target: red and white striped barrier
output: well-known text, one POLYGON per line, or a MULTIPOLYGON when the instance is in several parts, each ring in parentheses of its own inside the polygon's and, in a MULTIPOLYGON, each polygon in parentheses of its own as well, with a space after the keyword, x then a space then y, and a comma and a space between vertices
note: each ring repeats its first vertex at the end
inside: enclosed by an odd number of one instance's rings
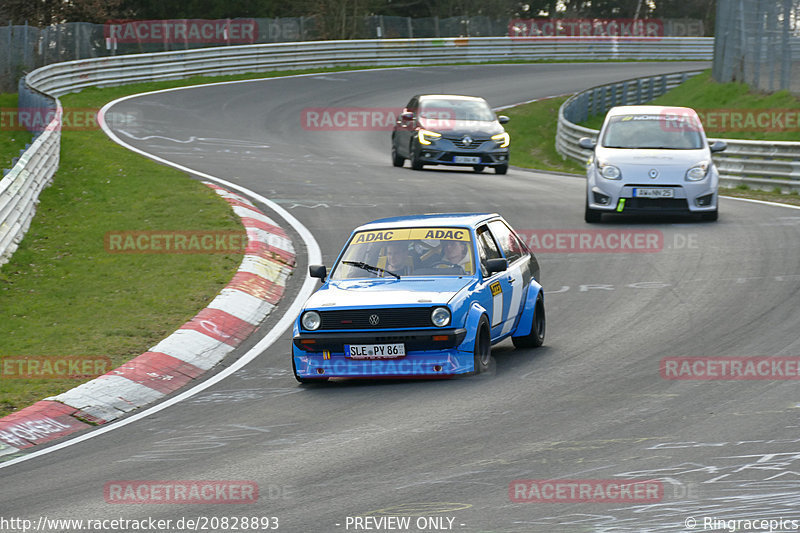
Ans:
POLYGON ((240 217, 249 238, 242 263, 230 282, 209 305, 175 332, 141 355, 105 374, 66 392, 40 402, 0 419, 0 456, 14 453, 22 449, 54 440, 97 424, 102 424, 116 419, 128 412, 153 402, 182 387, 214 366, 246 339, 270 313, 283 295, 286 282, 295 265, 295 253, 290 239, 280 227, 245 198, 209 182, 204 182, 230 204, 234 212, 240 217))

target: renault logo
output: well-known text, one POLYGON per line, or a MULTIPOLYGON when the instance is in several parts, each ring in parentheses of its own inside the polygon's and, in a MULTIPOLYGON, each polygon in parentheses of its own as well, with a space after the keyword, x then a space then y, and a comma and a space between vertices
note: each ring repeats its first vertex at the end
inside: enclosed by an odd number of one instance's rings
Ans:
POLYGON ((380 317, 376 314, 371 314, 373 315, 370 315, 368 320, 370 325, 374 326, 378 325, 380 321, 380 317))
POLYGON ((650 169, 649 172, 649 176, 652 180, 653 179, 657 178, 659 173, 657 169, 650 169))
POLYGON ((470 136, 466 135, 462 138, 462 144, 465 146, 467 146, 471 144, 473 140, 470 136))

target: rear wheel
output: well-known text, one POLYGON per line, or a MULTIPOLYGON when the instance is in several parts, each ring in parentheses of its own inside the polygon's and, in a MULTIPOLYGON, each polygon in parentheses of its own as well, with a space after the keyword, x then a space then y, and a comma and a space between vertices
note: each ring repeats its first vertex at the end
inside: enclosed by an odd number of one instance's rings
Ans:
POLYGON ((404 163, 405 159, 404 157, 398 155, 396 147, 393 142, 391 152, 392 162, 393 166, 398 167, 402 167, 404 163))
POLYGON ((484 314, 481 318, 477 329, 474 350, 474 373, 476 374, 487 371, 489 369, 491 358, 491 347, 489 321, 484 314))
POLYGON ((532 320, 531 331, 529 335, 518 337, 512 337, 512 342, 516 348, 533 348, 541 346, 544 342, 546 326, 546 317, 542 293, 540 292, 537 296, 532 320))
POLYGON ((508 164, 503 164, 505 165, 500 165, 495 167, 495 173, 499 175, 503 175, 507 174, 508 168, 508 164))

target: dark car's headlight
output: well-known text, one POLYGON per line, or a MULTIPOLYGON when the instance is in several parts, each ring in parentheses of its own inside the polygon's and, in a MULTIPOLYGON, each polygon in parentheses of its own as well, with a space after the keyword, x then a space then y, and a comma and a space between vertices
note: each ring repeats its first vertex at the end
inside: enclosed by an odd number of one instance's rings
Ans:
POLYGON ((451 315, 449 309, 445 307, 438 307, 434 308, 431 314, 431 320, 434 325, 438 327, 444 327, 450 324, 451 315))
POLYGON ((321 318, 318 312, 314 311, 306 311, 303 315, 301 321, 303 327, 307 330, 315 330, 319 328, 321 324, 321 318))
POLYGON ((423 129, 418 130, 418 139, 421 145, 429 145, 434 140, 441 138, 442 134, 423 129))
POLYGON ((495 142, 502 148, 508 147, 510 143, 510 137, 507 132, 503 132, 492 136, 491 139, 495 142))

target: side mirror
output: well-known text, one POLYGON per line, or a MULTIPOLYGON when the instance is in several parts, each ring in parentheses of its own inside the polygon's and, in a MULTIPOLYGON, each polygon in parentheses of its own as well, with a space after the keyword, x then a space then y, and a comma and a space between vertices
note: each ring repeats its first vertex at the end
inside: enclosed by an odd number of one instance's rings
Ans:
POLYGON ((589 150, 594 150, 596 146, 596 140, 592 139, 588 137, 584 137, 579 139, 578 143, 579 147, 589 150))
POLYGON ((499 115, 498 118, 499 123, 501 124, 505 124, 509 122, 510 118, 507 116, 503 115, 499 115))
POLYGON ((412 121, 414 116, 412 112, 407 111, 402 113, 401 112, 400 117, 401 121, 412 121))
POLYGON ((490 274, 506 271, 508 268, 508 263, 507 259, 503 258, 496 258, 492 259, 488 259, 486 262, 486 267, 490 274))
POLYGON ((717 140, 709 147, 712 153, 719 152, 726 150, 727 146, 727 142, 717 140))
POLYGON ((325 265, 309 265, 309 273, 310 277, 318 278, 324 282, 327 276, 327 271, 325 265))

